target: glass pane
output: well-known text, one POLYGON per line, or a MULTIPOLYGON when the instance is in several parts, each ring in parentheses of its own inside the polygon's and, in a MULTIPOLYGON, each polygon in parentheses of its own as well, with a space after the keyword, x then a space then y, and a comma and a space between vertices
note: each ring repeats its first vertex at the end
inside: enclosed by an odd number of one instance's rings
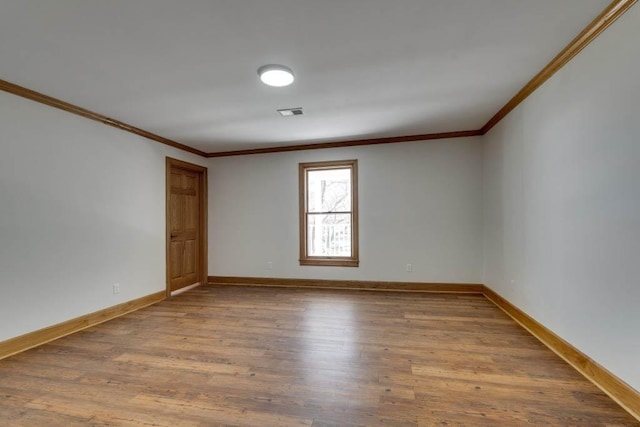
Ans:
POLYGON ((307 194, 308 212, 351 212, 351 168, 345 168, 343 169, 317 170, 310 170, 307 174, 307 194))
POLYGON ((307 246, 308 256, 335 257, 351 257, 351 214, 307 214, 307 246))

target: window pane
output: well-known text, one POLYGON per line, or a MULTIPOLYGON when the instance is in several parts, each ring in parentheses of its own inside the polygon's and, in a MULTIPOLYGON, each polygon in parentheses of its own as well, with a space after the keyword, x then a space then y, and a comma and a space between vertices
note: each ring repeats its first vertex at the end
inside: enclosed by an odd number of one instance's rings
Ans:
POLYGON ((308 171, 307 180, 307 194, 308 212, 346 212, 351 211, 351 168, 343 169, 315 170, 308 171))
POLYGON ((307 233, 308 256, 341 257, 351 257, 351 214, 307 214, 307 233))

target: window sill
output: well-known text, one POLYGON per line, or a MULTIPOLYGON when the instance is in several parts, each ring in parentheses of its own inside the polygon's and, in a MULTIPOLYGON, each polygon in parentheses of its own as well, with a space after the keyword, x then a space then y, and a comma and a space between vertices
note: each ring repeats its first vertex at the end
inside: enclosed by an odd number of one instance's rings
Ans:
POLYGON ((324 266, 347 267, 359 267, 359 260, 349 259, 325 258, 308 258, 306 259, 300 259, 299 261, 301 266, 324 266))

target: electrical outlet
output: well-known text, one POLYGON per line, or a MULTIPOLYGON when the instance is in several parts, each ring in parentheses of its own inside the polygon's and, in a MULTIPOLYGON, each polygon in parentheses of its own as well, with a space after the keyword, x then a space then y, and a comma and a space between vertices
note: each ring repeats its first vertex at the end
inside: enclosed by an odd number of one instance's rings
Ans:
POLYGON ((113 294, 119 294, 120 292, 120 285, 119 283, 115 283, 114 285, 113 283, 113 294))
POLYGON ((412 264, 406 264, 406 272, 412 272, 412 264))
POLYGON ((266 268, 269 270, 272 270, 273 268, 273 263, 272 261, 268 261, 266 264, 266 268))

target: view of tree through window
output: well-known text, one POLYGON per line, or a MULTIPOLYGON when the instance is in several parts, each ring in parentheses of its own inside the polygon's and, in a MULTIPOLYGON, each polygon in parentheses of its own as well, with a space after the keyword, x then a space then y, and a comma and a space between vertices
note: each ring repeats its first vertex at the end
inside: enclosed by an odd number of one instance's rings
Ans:
POLYGON ((319 261, 319 265, 346 265, 344 264, 329 264, 321 260, 348 260, 357 262, 357 254, 354 248, 354 191, 354 175, 356 167, 355 161, 301 164, 301 186, 304 190, 303 203, 301 214, 301 231, 304 235, 301 240, 305 246, 301 250, 301 263, 305 257, 319 261))
POLYGON ((350 169, 328 169, 309 171, 307 177, 308 215, 307 225, 308 229, 307 233, 308 255, 313 256, 332 256, 351 257, 351 174, 350 169))

